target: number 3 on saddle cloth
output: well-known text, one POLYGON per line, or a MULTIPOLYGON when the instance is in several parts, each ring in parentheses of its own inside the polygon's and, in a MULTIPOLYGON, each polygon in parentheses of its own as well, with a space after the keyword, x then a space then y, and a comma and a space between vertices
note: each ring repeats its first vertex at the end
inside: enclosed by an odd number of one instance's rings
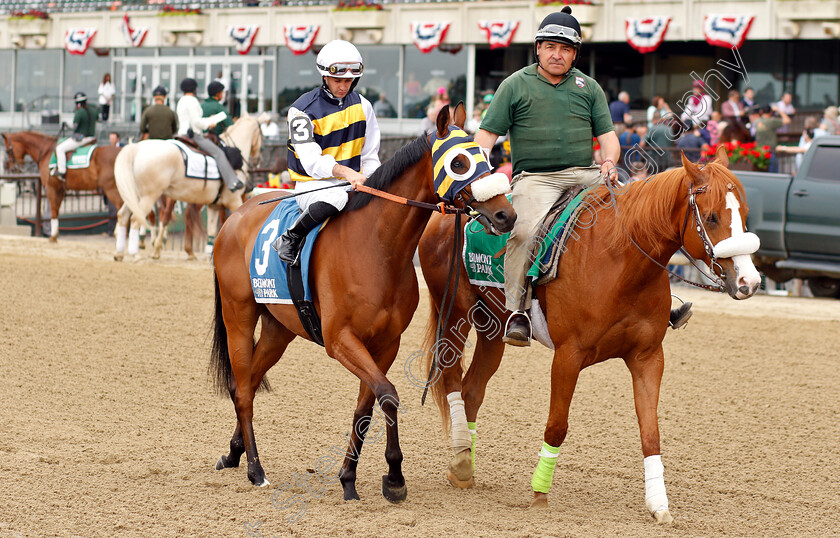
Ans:
POLYGON ((317 235, 323 226, 317 227, 307 234, 300 255, 300 264, 292 267, 280 260, 272 246, 274 242, 301 215, 296 199, 289 199, 278 203, 262 226, 255 242, 249 267, 253 293, 257 303, 295 304, 302 324, 313 341, 323 346, 320 321, 313 303, 309 280, 309 264, 317 235))
MULTIPOLYGON (((67 165, 67 169, 81 169, 89 167, 92 154, 97 147, 94 143, 90 145, 82 146, 78 148, 68 156, 66 163, 67 165)), ((49 167, 51 175, 55 175, 55 171, 57 167, 56 153, 53 151, 50 158, 49 167)), ((57 145, 63 142, 68 138, 62 138, 57 143, 57 145)))
MULTIPOLYGON (((582 212, 589 207, 581 201, 595 188, 576 187, 568 190, 552 208, 541 224, 538 234, 539 248, 533 257, 533 262, 527 274, 534 286, 544 284, 556 278, 559 259, 569 238, 575 236, 574 225, 582 212)), ((488 235, 476 221, 471 221, 465 227, 463 259, 469 281, 474 285, 499 288, 504 288, 504 253, 509 233, 498 236, 488 235)), ((537 299, 533 296, 531 310, 534 338, 547 347, 553 349, 553 345, 549 336, 547 326, 537 299)))

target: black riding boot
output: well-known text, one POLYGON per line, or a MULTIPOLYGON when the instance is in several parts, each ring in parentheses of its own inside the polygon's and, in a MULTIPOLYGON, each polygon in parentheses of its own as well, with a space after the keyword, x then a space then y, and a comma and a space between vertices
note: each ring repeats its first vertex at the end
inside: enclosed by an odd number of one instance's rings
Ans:
POLYGON ((325 202, 315 202, 304 212, 300 216, 274 243, 273 247, 278 253, 279 258, 284 262, 295 265, 299 264, 299 251, 305 236, 313 229, 331 217, 337 215, 340 210, 325 202))

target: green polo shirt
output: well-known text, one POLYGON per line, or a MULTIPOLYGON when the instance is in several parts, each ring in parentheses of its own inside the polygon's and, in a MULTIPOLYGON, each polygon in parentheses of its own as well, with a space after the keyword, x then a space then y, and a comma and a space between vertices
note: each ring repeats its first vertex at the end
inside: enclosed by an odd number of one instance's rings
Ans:
POLYGON ((538 72, 536 64, 532 64, 516 72, 503 81, 497 90, 481 124, 480 128, 501 136, 509 131, 510 137, 514 176, 522 172, 550 172, 578 166, 590 166, 593 161, 593 138, 614 130, 604 92, 595 80, 573 68, 560 84, 552 84, 538 72))
POLYGON ((83 135, 86 137, 96 136, 96 112, 92 111, 88 106, 82 106, 77 109, 74 115, 73 124, 74 122, 74 131, 83 135))
MULTIPOLYGON (((220 112, 228 112, 221 103, 212 98, 208 98, 201 104, 203 115, 203 117, 208 117, 220 112)), ((233 122, 228 113, 228 117, 216 125, 210 132, 219 135, 229 126, 233 124, 233 122)))

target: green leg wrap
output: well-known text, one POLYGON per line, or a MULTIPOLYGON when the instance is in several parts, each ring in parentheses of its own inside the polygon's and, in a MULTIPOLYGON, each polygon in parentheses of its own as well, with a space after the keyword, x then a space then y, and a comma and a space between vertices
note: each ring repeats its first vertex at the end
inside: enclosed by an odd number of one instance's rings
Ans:
POLYGON ((474 472, 475 470, 475 457, 476 439, 477 435, 476 430, 476 422, 467 422, 468 429, 469 429, 472 441, 471 448, 471 454, 472 466, 474 472))
POLYGON ((544 442, 540 454, 540 459, 532 477, 532 488, 535 492, 548 493, 551 487, 554 471, 560 447, 553 447, 544 442))

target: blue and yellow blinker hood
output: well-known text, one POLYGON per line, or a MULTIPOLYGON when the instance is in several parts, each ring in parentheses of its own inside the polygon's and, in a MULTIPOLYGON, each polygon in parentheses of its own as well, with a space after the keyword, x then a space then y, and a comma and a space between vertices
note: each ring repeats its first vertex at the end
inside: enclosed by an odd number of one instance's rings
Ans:
POLYGON ((436 131, 430 135, 434 175, 434 188, 439 197, 446 202, 453 202, 456 195, 465 187, 483 175, 491 172, 490 166, 483 154, 479 145, 464 131, 454 126, 449 126, 446 136, 438 139, 436 131), (452 160, 459 155, 465 155, 471 163, 469 169, 463 174, 455 174, 451 167, 452 160))

